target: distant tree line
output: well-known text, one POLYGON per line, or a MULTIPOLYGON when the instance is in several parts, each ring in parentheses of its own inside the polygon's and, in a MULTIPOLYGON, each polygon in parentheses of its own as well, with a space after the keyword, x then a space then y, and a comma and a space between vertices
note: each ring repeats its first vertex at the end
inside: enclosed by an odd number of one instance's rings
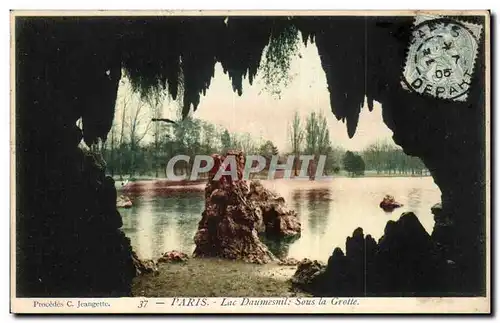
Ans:
POLYGON ((377 141, 362 151, 362 157, 366 165, 366 170, 373 170, 377 172, 377 174, 390 174, 413 175, 424 175, 428 174, 428 170, 420 158, 405 154, 402 149, 386 141, 377 141))
POLYGON ((174 171, 178 174, 189 174, 196 155, 210 155, 214 153, 223 153, 231 149, 238 149, 243 151, 247 154, 261 154, 266 157, 278 153, 275 145, 270 141, 256 140, 247 133, 231 133, 227 129, 199 119, 189 117, 176 120, 176 124, 155 123, 153 127, 147 127, 137 133, 138 139, 134 139, 130 132, 134 129, 125 123, 125 133, 130 134, 122 140, 112 140, 114 132, 121 132, 121 127, 114 127, 111 131, 111 138, 107 140, 102 150, 102 154, 107 162, 107 169, 110 174, 129 177, 140 176, 147 176, 162 177, 166 176, 166 167, 169 160, 176 155, 185 155, 190 156, 190 162, 180 161, 176 163, 174 171), (143 143, 139 138, 148 130, 153 132, 153 141, 143 143))
POLYGON ((266 158, 268 168, 272 156, 280 155, 279 163, 286 163, 286 156, 291 154, 296 155, 293 174, 298 175, 301 168, 299 155, 312 155, 317 164, 321 155, 327 156, 324 170, 325 174, 334 174, 343 169, 351 176, 362 176, 365 171, 375 171, 379 174, 423 175, 428 172, 421 160, 407 155, 398 147, 385 141, 377 141, 360 152, 351 152, 332 145, 326 117, 320 112, 312 112, 303 118, 296 111, 288 127, 287 133, 290 151, 280 153, 273 141, 253 137, 248 133, 234 133, 223 127, 189 116, 181 119, 180 108, 175 119, 175 123, 153 122, 152 119, 162 118, 162 107, 167 98, 161 95, 149 100, 135 94, 125 85, 123 91, 118 96, 116 113, 111 130, 105 142, 101 142, 98 147, 107 165, 107 171, 111 176, 130 177, 138 176, 157 177, 164 177, 168 160, 177 155, 187 155, 191 157, 189 163, 181 161, 176 164, 175 173, 189 174, 195 155, 209 155, 215 153, 224 153, 231 148, 241 150, 248 155, 260 155, 266 158))
POLYGON ((360 176, 364 175, 365 171, 374 171, 378 174, 417 175, 427 175, 428 171, 422 161, 417 157, 410 156, 404 153, 402 149, 386 141, 377 141, 369 146, 359 153, 348 151, 344 154, 342 162, 345 171, 351 176, 360 176))

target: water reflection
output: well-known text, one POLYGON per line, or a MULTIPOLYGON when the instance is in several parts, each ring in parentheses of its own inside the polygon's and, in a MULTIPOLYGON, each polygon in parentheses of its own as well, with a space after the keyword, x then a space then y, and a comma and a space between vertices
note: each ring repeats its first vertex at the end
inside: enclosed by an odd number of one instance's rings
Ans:
POLYGON ((308 219, 309 229, 313 232, 316 239, 320 240, 325 233, 329 220, 329 214, 334 212, 331 208, 331 194, 330 189, 328 186, 327 188, 309 189, 306 194, 307 198, 308 214, 308 219))
POLYGON ((134 205, 131 209, 120 209, 123 220, 123 230, 131 239, 132 244, 140 257, 147 258, 155 258, 160 256, 163 252, 171 250, 178 250, 190 254, 194 249, 194 245, 193 238, 204 207, 204 194, 202 191, 196 192, 190 192, 179 194, 174 194, 170 197, 162 195, 160 196, 144 196, 138 195, 132 197, 134 205))
MULTIPOLYGON (((339 178, 326 182, 278 180, 263 182, 265 186, 276 191, 285 198, 289 207, 295 209, 299 215, 302 225, 302 234, 298 240, 290 242, 283 241, 277 242, 265 241, 272 252, 279 257, 294 257, 298 259, 305 257, 326 261, 335 247, 345 248, 345 239, 358 227, 363 227, 365 234, 370 234, 376 239, 380 238, 388 220, 397 220, 402 212, 411 211, 418 216, 425 229, 431 234, 434 222, 430 209, 440 198, 440 191, 429 176, 424 178, 339 178), (387 214, 379 207, 379 203, 385 194, 391 194, 405 206, 387 214)), ((194 237, 204 206, 204 196, 203 185, 195 189, 162 191, 162 194, 149 194, 149 190, 144 190, 132 196, 134 208, 119 210, 123 218, 123 231, 131 238, 132 244, 140 256, 146 258, 158 257, 165 251, 176 249, 190 254, 194 249, 194 237)))
POLYGON ((408 208, 410 211, 417 212, 419 208, 421 203, 421 199, 422 191, 420 188, 413 188, 409 190, 408 195, 408 208))

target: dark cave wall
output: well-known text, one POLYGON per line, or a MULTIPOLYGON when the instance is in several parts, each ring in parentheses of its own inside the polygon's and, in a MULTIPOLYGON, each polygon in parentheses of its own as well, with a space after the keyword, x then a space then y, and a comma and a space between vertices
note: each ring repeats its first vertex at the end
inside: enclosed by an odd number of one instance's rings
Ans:
POLYGON ((485 94, 484 17, 458 17, 458 19, 484 25, 468 99, 464 103, 446 101, 407 92, 401 87, 401 77, 405 62, 407 46, 410 40, 413 17, 358 17, 360 18, 318 22, 321 32, 316 33, 315 38, 327 78, 331 98, 332 110, 338 119, 345 119, 349 135, 353 135, 358 119, 358 113, 366 92, 369 106, 373 99, 381 103, 384 122, 394 132, 393 139, 408 154, 420 157, 429 169, 442 194, 443 211, 436 223, 432 237, 442 250, 444 258, 457 262, 459 277, 447 287, 468 295, 486 295, 486 269, 485 230, 486 218, 485 135, 485 94), (336 48, 348 48, 349 55, 337 52, 336 48))
MULTIPOLYGON (((450 288, 471 295, 486 295, 486 250, 485 244, 486 214, 485 139, 486 135, 485 122, 485 68, 484 35, 481 40, 470 92, 466 102, 449 102, 405 92, 395 79, 389 87, 390 91, 381 92, 380 99, 383 109, 384 122, 393 130, 395 142, 402 146, 406 153, 420 157, 429 169, 442 194, 442 203, 443 209, 441 217, 437 219, 432 238, 443 247, 444 257, 457 263, 459 276, 450 288)), ((473 21, 484 25, 484 19, 466 17, 458 19, 473 21)))
POLYGON ((109 41, 112 37, 106 28, 101 28, 104 22, 79 28, 79 24, 63 19, 40 20, 27 18, 16 19, 16 144, 17 270, 17 296, 127 296, 130 292, 130 284, 135 272, 130 255, 130 242, 119 229, 122 224, 120 215, 116 209, 116 192, 113 180, 104 176, 104 170, 91 154, 82 152, 77 146, 83 135, 88 143, 94 142, 98 136, 105 137, 111 125, 121 67, 116 44, 109 41), (81 116, 85 128, 84 133, 74 125, 81 116))

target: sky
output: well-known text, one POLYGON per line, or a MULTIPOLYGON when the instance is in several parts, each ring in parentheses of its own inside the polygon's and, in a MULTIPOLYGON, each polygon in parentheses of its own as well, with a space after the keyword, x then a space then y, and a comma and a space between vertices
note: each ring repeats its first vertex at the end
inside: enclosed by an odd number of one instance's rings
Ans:
MULTIPOLYGON (((356 134, 352 139, 348 138, 346 125, 342 121, 338 121, 331 112, 329 94, 327 88, 326 77, 322 67, 316 46, 312 44, 305 46, 300 40, 299 45, 299 55, 295 56, 291 63, 290 74, 292 78, 287 87, 282 88, 281 99, 264 90, 264 83, 258 74, 251 87, 247 79, 243 83, 243 93, 241 97, 232 90, 232 86, 228 76, 224 74, 220 63, 216 64, 214 77, 205 96, 201 97, 199 106, 192 116, 226 127, 230 132, 249 133, 253 137, 272 141, 280 151, 291 149, 287 137, 288 126, 297 110, 304 120, 312 111, 321 112, 326 116, 329 125, 331 142, 335 146, 340 146, 348 150, 360 151, 370 144, 379 139, 392 141, 392 133, 383 122, 380 105, 375 103, 374 109, 371 113, 366 106, 362 108, 356 134)), ((175 102, 165 102, 162 117, 175 119, 178 109, 175 102)))

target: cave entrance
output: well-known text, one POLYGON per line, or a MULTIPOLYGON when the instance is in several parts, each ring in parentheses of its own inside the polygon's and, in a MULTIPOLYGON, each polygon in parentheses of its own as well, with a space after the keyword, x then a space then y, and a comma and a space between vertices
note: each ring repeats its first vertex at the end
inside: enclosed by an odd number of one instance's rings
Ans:
MULTIPOLYGON (((305 231, 300 240, 280 242, 262 238, 276 255, 327 260, 331 253, 331 244, 345 249, 345 237, 362 225, 367 233, 378 239, 382 236, 387 220, 396 220, 402 212, 415 212, 429 236, 433 232, 434 220, 431 207, 441 200, 441 192, 432 179, 429 171, 418 157, 409 156, 392 140, 393 132, 384 124, 381 105, 375 101, 370 112, 366 98, 357 123, 357 132, 351 139, 348 135, 345 123, 335 118, 331 111, 327 80, 316 45, 303 42, 301 36, 297 34, 287 67, 275 80, 269 70, 275 67, 266 65, 268 46, 264 49, 258 71, 251 85, 248 78, 241 80, 242 94, 235 93, 231 83, 221 64, 216 62, 210 87, 200 100, 196 111, 191 111, 186 118, 182 117, 183 99, 174 100, 168 93, 163 93, 152 100, 135 91, 132 82, 124 71, 118 87, 114 122, 102 151, 107 161, 107 174, 118 180, 127 178, 137 182, 166 180, 165 169, 169 159, 177 155, 189 155, 192 162, 196 155, 224 154, 227 150, 238 149, 249 155, 264 155, 268 162, 274 154, 279 155, 280 163, 286 163, 286 155, 326 155, 325 175, 333 176, 332 180, 285 185, 283 181, 267 181, 268 168, 252 177, 263 180, 287 199, 287 203, 301 211, 305 231), (404 208, 384 212, 378 205, 386 195, 393 195, 404 208), (177 124, 151 122, 155 118, 168 118, 177 124), (377 217, 376 221, 365 221, 365 216, 377 217), (301 141, 293 142, 300 135, 301 141)), ((194 235, 198 218, 202 211, 203 195, 186 196, 170 192, 172 199, 166 193, 156 197, 157 201, 136 208, 137 212, 122 211, 122 216, 127 219, 125 229, 133 233, 133 218, 161 217, 162 206, 181 201, 178 210, 169 212, 169 217, 192 212, 189 225, 167 225, 153 221, 144 221, 144 234, 147 238, 132 233, 132 244, 143 258, 159 257, 167 249, 179 249, 189 254, 193 245, 189 240, 185 243, 176 231, 186 231, 187 236, 194 235), (182 203, 196 203, 196 207, 191 210, 182 203)), ((183 161, 177 165, 178 174, 189 174, 192 165, 183 161)), ((147 184, 143 186, 157 191, 161 187, 147 184)))

